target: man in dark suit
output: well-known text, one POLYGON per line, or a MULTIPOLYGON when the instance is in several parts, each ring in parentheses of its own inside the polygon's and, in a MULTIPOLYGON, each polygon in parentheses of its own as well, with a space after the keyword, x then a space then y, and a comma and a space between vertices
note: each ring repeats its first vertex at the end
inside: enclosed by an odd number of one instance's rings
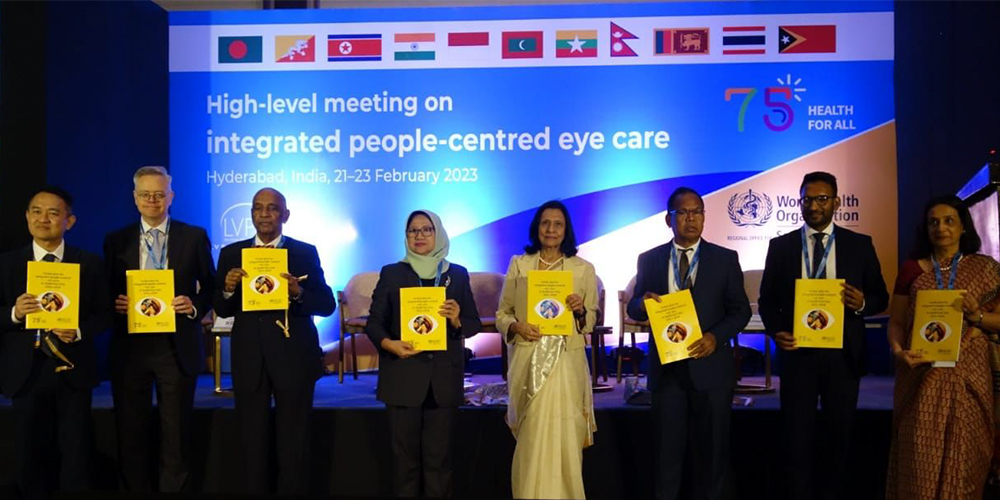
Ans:
POLYGON ((788 498, 798 500, 817 498, 829 499, 844 498, 849 447, 861 376, 865 374, 866 343, 864 317, 884 311, 888 304, 888 294, 871 238, 832 224, 833 217, 840 205, 836 177, 824 171, 805 175, 800 188, 801 213, 806 224, 802 229, 774 238, 770 242, 760 289, 759 312, 767 333, 773 337, 782 351, 780 393, 788 498), (795 280, 800 278, 845 279, 842 294, 844 309, 839 316, 844 322, 844 336, 842 349, 799 348, 793 335, 795 280), (817 417, 817 397, 822 409, 823 434, 829 441, 821 453, 825 460, 819 470, 826 472, 814 475, 813 459, 817 417))
POLYGON ((628 313, 633 319, 648 320, 644 299, 660 300, 660 296, 690 288, 703 337, 688 348, 692 358, 662 365, 650 340, 649 389, 651 393, 654 427, 654 443, 657 448, 654 491, 657 499, 677 499, 680 491, 683 465, 689 434, 693 437, 693 499, 718 499, 723 497, 729 465, 729 435, 732 399, 736 380, 730 342, 746 325, 752 314, 743 284, 743 276, 737 253, 701 239, 704 223, 704 204, 699 194, 690 188, 679 187, 669 197, 666 222, 673 232, 673 241, 640 254, 633 297, 628 305, 628 313))
POLYGON ((93 338, 110 327, 110 314, 102 263, 98 256, 65 244, 64 235, 76 222, 70 195, 58 187, 45 187, 31 198, 26 214, 28 228, 33 238, 32 244, 9 252, 0 257, 0 302, 9 313, 0 314, 2 390, 12 401, 18 424, 14 428, 17 486, 24 499, 46 499, 56 484, 52 478, 58 477, 60 490, 81 492, 90 489, 93 457, 93 428, 91 418, 92 389, 98 384, 93 338), (26 315, 40 311, 41 307, 37 297, 26 292, 27 264, 30 260, 80 264, 79 329, 43 331, 26 329, 26 315), (57 476, 46 465, 48 455, 57 450, 61 456, 61 469, 57 476))
POLYGON ((187 492, 191 486, 191 421, 197 376, 204 370, 203 334, 200 320, 210 310, 215 274, 208 237, 204 229, 169 218, 168 211, 174 196, 169 175, 163 167, 142 167, 134 175, 134 199, 141 216, 140 220, 108 235, 104 243, 104 253, 117 315, 111 347, 112 385, 116 419, 120 468, 124 489, 134 492, 150 492, 155 484, 151 451, 153 385, 155 384, 160 425, 159 492, 187 492), (126 270, 173 269, 175 298, 171 300, 176 316, 176 331, 151 334, 128 334, 126 316, 128 306, 126 270))
POLYGON ((224 246, 219 255, 219 272, 214 302, 217 315, 234 318, 232 333, 232 367, 236 409, 242 445, 241 451, 247 467, 243 481, 248 492, 261 494, 269 492, 268 452, 271 398, 275 401, 278 468, 278 494, 303 494, 308 492, 310 435, 309 428, 316 380, 322 375, 322 353, 312 316, 330 316, 337 307, 331 289, 326 283, 315 246, 282 235, 282 229, 290 214, 284 196, 272 188, 263 188, 254 195, 251 211, 256 237, 224 246), (242 249, 255 247, 283 248, 287 250, 288 272, 281 275, 288 280, 288 311, 242 311, 242 279, 248 275, 242 267, 242 249))

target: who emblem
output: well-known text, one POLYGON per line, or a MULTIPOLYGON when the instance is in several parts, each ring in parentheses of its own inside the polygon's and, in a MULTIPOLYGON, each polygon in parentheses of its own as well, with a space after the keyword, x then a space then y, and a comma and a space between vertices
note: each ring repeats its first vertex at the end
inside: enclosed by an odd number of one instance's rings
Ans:
POLYGON ((730 198, 728 205, 728 214, 732 222, 739 227, 754 226, 762 226, 767 223, 772 214, 772 201, 766 193, 749 191, 737 193, 730 198))

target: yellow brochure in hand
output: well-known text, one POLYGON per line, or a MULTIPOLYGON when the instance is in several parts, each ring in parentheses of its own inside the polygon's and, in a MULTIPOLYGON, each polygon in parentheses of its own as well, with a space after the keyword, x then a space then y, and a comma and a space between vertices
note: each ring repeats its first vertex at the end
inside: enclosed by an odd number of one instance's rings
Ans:
POLYGON ((447 349, 447 330, 446 319, 438 313, 446 298, 444 287, 411 287, 400 289, 400 304, 401 340, 412 343, 414 349, 422 351, 443 351, 447 349))
POLYGON ((174 295, 174 272, 171 268, 164 270, 126 270, 127 295, 129 300, 127 315, 128 334, 143 333, 171 333, 176 332, 175 312, 172 306, 174 295))
POLYGON ((242 278, 242 311, 288 310, 289 302, 287 280, 280 275, 288 272, 287 257, 287 249, 281 248, 243 248, 242 253, 242 267, 249 275, 242 278))
POLYGON ((823 348, 831 348, 838 349, 843 347, 844 310, 842 295, 844 279, 797 279, 795 287, 794 320, 793 335, 798 347, 823 348))
POLYGON ((910 349, 922 355, 924 359, 934 361, 957 362, 959 357, 961 335, 964 317, 961 306, 963 290, 921 290, 917 293, 910 349))
POLYGON ((693 301, 690 290, 683 290, 660 296, 661 301, 657 302, 653 299, 645 299, 644 302, 661 364, 666 364, 689 358, 688 347, 697 340, 702 338, 702 332, 693 301))
POLYGON ((572 312, 565 303, 567 297, 573 293, 573 276, 571 271, 552 271, 530 270, 528 274, 528 289, 527 293, 528 323, 539 327, 540 333, 544 335, 570 335, 575 332, 573 323, 574 319, 572 312))
POLYGON ((63 263, 36 261, 29 261, 27 265, 27 275, 26 292, 35 295, 41 306, 41 311, 26 315, 26 327, 30 329, 79 329, 79 307, 80 265, 76 263, 63 263))

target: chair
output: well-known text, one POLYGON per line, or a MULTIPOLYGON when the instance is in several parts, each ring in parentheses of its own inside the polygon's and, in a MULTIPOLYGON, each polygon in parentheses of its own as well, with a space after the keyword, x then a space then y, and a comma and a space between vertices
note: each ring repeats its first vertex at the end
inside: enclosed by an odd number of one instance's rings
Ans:
MULTIPOLYGON (((496 317, 504 281, 504 274, 492 272, 471 272, 470 277, 470 284, 482 326, 480 332, 493 333, 499 333, 496 326, 496 317)), ((507 373, 507 352, 506 343, 501 334, 501 349, 502 377, 506 381, 507 373)))
MULTIPOLYGON (((760 286, 763 270, 747 270, 743 272, 745 292, 751 305, 752 317, 750 321, 741 333, 746 334, 764 334, 764 329, 758 311, 758 303, 760 286)), ((771 358, 770 337, 765 334, 764 343, 764 362, 765 382, 763 386, 746 384, 738 384, 736 389, 737 393, 771 392, 774 390, 771 383, 771 358)), ((737 373, 741 373, 740 366, 741 358, 734 359, 737 367, 737 373)), ((739 348, 739 339, 737 335, 733 340, 735 348, 739 348)), ((734 355, 739 350, 734 348, 734 355)))
MULTIPOLYGON (((617 382, 621 382, 622 376, 622 356, 624 344, 624 339, 625 333, 631 333, 631 346, 633 350, 637 350, 635 336, 639 332, 650 332, 650 325, 648 321, 637 321, 628 316, 627 311, 627 304, 631 300, 636 280, 634 275, 625 289, 618 292, 619 308, 619 344, 617 352, 617 382)), ((632 360, 633 374, 637 377, 639 373, 637 360, 632 360)))
POLYGON ((603 392, 611 389, 611 386, 603 386, 598 383, 598 376, 601 375, 606 383, 608 379, 606 363, 604 354, 605 346, 605 342, 604 335, 613 332, 612 328, 608 326, 604 326, 606 293, 603 282, 599 276, 596 277, 598 293, 598 308, 596 312, 596 321, 590 338, 591 350, 592 386, 594 390, 603 392))
POLYGON ((358 379, 358 369, 355 336, 360 333, 365 333, 372 300, 372 295, 379 278, 379 272, 363 272, 352 277, 343 290, 336 292, 340 311, 340 335, 338 365, 338 380, 341 384, 344 380, 345 346, 345 336, 350 336, 351 344, 352 373, 354 379, 358 379))

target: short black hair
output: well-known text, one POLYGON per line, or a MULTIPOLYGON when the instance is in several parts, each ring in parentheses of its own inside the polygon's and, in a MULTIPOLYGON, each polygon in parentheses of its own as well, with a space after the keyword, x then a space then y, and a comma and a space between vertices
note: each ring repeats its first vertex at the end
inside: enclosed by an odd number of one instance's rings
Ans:
POLYGON ((686 194, 692 194, 696 196, 700 204, 704 207, 704 202, 701 196, 698 192, 691 188, 684 186, 682 186, 675 189, 671 194, 668 199, 668 211, 672 211, 675 210, 675 203, 678 198, 686 194))
POLYGON ((914 259, 929 258, 934 250, 927 232, 928 220, 928 212, 937 205, 945 205, 951 207, 957 211, 964 230, 960 237, 959 250, 963 255, 969 255, 977 253, 980 249, 982 243, 974 224, 968 205, 960 197, 953 195, 941 195, 931 199, 925 204, 920 222, 915 235, 915 241, 910 256, 914 259))
POLYGON ((68 191, 60 187, 52 185, 46 185, 33 192, 28 201, 26 209, 30 209, 31 200, 33 200, 38 194, 46 193, 54 195, 62 199, 68 209, 68 213, 72 214, 73 210, 73 199, 68 191))
POLYGON ((800 186, 800 193, 802 192, 807 184, 818 182, 822 182, 831 186, 833 192, 832 194, 835 198, 838 194, 838 187, 836 177, 828 172, 816 171, 817 172, 812 172, 805 175, 800 186))
POLYGON ((529 227, 529 244, 524 247, 525 254, 536 254, 541 248, 541 242, 538 234, 542 215, 545 210, 552 209, 557 209, 562 212, 566 222, 564 238, 560 246, 561 252, 567 257, 575 256, 578 252, 575 234, 568 210, 564 204, 557 200, 551 200, 541 205, 536 211, 529 227))

